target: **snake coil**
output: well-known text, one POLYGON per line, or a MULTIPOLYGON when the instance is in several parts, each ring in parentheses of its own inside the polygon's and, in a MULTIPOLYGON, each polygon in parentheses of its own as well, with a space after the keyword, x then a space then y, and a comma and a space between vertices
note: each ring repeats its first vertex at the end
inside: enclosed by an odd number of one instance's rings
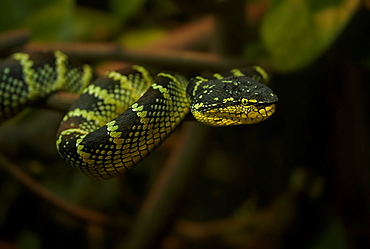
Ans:
POLYGON ((57 91, 66 91, 81 94, 80 98, 76 101, 63 119, 57 134, 56 146, 61 156, 71 165, 88 175, 98 179, 107 179, 125 172, 141 161, 164 141, 181 122, 190 110, 198 121, 211 126, 223 126, 258 123, 265 120, 275 112, 277 97, 265 84, 269 76, 258 66, 244 70, 235 69, 225 74, 215 74, 207 78, 198 76, 189 81, 181 75, 174 73, 160 72, 154 79, 146 68, 135 66, 117 71, 111 71, 93 81, 94 76, 91 67, 74 61, 60 51, 53 52, 20 53, 14 54, 0 64, 0 121, 10 118, 28 106, 57 91))

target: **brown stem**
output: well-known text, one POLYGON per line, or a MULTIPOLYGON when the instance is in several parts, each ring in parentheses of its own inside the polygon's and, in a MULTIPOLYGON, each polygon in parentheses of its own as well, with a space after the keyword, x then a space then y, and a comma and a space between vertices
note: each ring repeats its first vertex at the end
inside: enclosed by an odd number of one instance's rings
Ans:
POLYGON ((13 30, 11 31, 5 32, 0 34, 0 54, 3 55, 8 55, 12 53, 16 48, 21 46, 28 42, 30 38, 30 32, 27 30, 13 30))
POLYGON ((183 25, 173 30, 168 32, 166 35, 146 48, 146 50, 162 48, 168 49, 185 50, 197 50, 207 46, 208 42, 212 38, 214 30, 214 20, 211 16, 207 16, 200 19, 183 25))
POLYGON ((71 93, 65 92, 60 92, 53 94, 46 99, 46 104, 45 102, 46 107, 55 110, 57 110, 65 112, 65 111, 69 110, 69 109, 74 102, 78 99, 80 95, 78 94, 71 93))
POLYGON ((43 199, 47 201, 62 210, 66 212, 83 220, 93 223, 103 225, 110 223, 109 218, 105 215, 95 211, 79 206, 60 197, 49 190, 45 188, 39 183, 32 178, 19 167, 15 164, 11 162, 7 159, 0 153, 0 168, 7 172, 14 177, 21 183, 33 192, 43 199))
POLYGON ((241 67, 248 64, 244 58, 238 57, 222 57, 217 54, 206 52, 197 52, 181 50, 167 49, 162 48, 146 50, 128 49, 122 49, 118 44, 112 43, 61 43, 52 45, 40 43, 30 43, 24 50, 30 52, 44 50, 61 50, 67 54, 83 60, 91 61, 112 60, 118 60, 141 64, 149 64, 170 69, 177 68, 194 70, 207 69, 217 71, 224 70, 236 67, 241 67))

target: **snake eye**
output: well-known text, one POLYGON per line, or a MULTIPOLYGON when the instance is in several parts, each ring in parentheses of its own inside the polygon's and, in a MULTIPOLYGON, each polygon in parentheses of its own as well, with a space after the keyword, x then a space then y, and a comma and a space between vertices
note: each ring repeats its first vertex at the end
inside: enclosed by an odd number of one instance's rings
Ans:
POLYGON ((241 102, 243 105, 247 105, 249 101, 249 100, 244 98, 244 99, 241 100, 241 102))

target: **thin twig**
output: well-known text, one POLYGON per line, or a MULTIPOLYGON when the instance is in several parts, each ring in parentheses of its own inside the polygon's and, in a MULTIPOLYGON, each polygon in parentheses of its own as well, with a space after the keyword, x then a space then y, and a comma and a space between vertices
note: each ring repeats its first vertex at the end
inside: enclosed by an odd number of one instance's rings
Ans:
POLYGON ((3 55, 8 55, 12 53, 16 48, 21 46, 25 44, 29 41, 30 37, 30 32, 27 30, 22 30, 14 30, 2 33, 0 33, 0 54, 3 55))
POLYGON ((217 54, 206 52, 198 52, 182 50, 168 49, 163 48, 146 50, 130 49, 125 49, 115 43, 60 43, 51 45, 46 43, 31 43, 26 46, 24 50, 28 52, 48 50, 60 50, 71 56, 87 61, 118 60, 141 64, 148 64, 170 69, 177 68, 192 70, 196 69, 198 71, 205 68, 211 70, 218 71, 238 67, 242 67, 248 65, 248 62, 242 57, 222 57, 217 54))
POLYGON ((78 99, 80 95, 79 94, 64 92, 57 92, 57 93, 50 95, 46 100, 46 104, 45 102, 46 107, 55 110, 57 110, 65 112, 65 111, 69 110, 69 109, 74 102, 78 99))
MULTIPOLYGON (((138 53, 140 57, 148 51, 157 51, 159 48, 162 51, 169 51, 175 54, 179 50, 187 50, 202 47, 204 43, 208 41, 212 35, 214 27, 214 20, 210 15, 205 17, 180 26, 166 33, 163 37, 142 49, 138 53)), ((55 44, 31 42, 23 50, 29 51, 52 50, 61 50, 78 58, 93 60, 118 59, 127 60, 126 56, 131 56, 135 57, 135 51, 127 50, 127 55, 126 54, 126 49, 121 47, 119 43, 75 43, 77 42, 69 43, 61 43, 55 44)), ((160 55, 161 51, 155 54, 160 55)))
POLYGON ((180 26, 170 31, 164 36, 157 41, 154 42, 144 49, 146 50, 162 48, 170 49, 183 50, 197 50, 201 48, 206 47, 213 36, 214 30, 214 18, 211 16, 207 16, 200 19, 180 26))
POLYGON ((203 52, 189 51, 188 49, 200 46, 212 37, 212 33, 214 29, 214 19, 209 16, 204 18, 182 26, 174 30, 167 33, 164 37, 143 49, 133 49, 123 48, 120 44, 116 43, 60 43, 56 44, 42 43, 30 43, 23 49, 26 51, 54 50, 61 50, 67 54, 83 60, 90 61, 115 60, 126 61, 133 63, 154 65, 157 67, 161 67, 169 69, 198 70, 205 69, 218 71, 236 67, 240 67, 248 65, 247 61, 238 54, 235 56, 223 56, 208 52, 203 52))
POLYGON ((11 162, 7 159, 0 153, 0 168, 7 172, 15 178, 21 183, 25 186, 43 199, 57 207, 67 213, 86 221, 101 225, 105 225, 111 222, 107 216, 103 214, 96 211, 79 206, 60 197, 49 190, 45 188, 26 173, 19 167, 15 164, 11 162))
POLYGON ((276 235, 280 234, 290 226, 296 215, 295 211, 297 203, 294 193, 289 191, 279 196, 269 205, 265 208, 253 211, 236 216, 203 222, 180 219, 175 222, 174 226, 174 230, 179 234, 195 240, 204 239, 210 239, 219 236, 227 236, 228 234, 243 233, 250 233, 252 230, 255 238, 258 239, 258 235, 263 235, 265 239, 266 233, 271 237, 279 237, 276 235))

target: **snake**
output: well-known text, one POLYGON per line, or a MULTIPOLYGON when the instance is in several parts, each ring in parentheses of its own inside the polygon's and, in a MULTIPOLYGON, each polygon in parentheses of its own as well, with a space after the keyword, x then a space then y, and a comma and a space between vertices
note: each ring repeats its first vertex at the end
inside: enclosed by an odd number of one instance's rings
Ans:
POLYGON ((81 94, 62 119, 56 138, 56 147, 60 155, 72 166, 87 175, 97 179, 108 179, 126 172, 140 162, 157 148, 183 121, 189 111, 198 122, 211 126, 228 126, 260 123, 274 114, 278 97, 267 84, 269 76, 261 67, 255 66, 243 69, 233 69, 223 73, 215 73, 208 76, 196 76, 189 79, 175 72, 165 71, 154 74, 145 67, 134 65, 115 71, 109 71, 100 77, 96 76, 91 66, 71 58, 61 51, 49 51, 45 52, 22 52, 14 53, 0 63, 0 121, 4 121, 15 116, 24 109, 45 99, 55 92, 68 92, 81 94))

